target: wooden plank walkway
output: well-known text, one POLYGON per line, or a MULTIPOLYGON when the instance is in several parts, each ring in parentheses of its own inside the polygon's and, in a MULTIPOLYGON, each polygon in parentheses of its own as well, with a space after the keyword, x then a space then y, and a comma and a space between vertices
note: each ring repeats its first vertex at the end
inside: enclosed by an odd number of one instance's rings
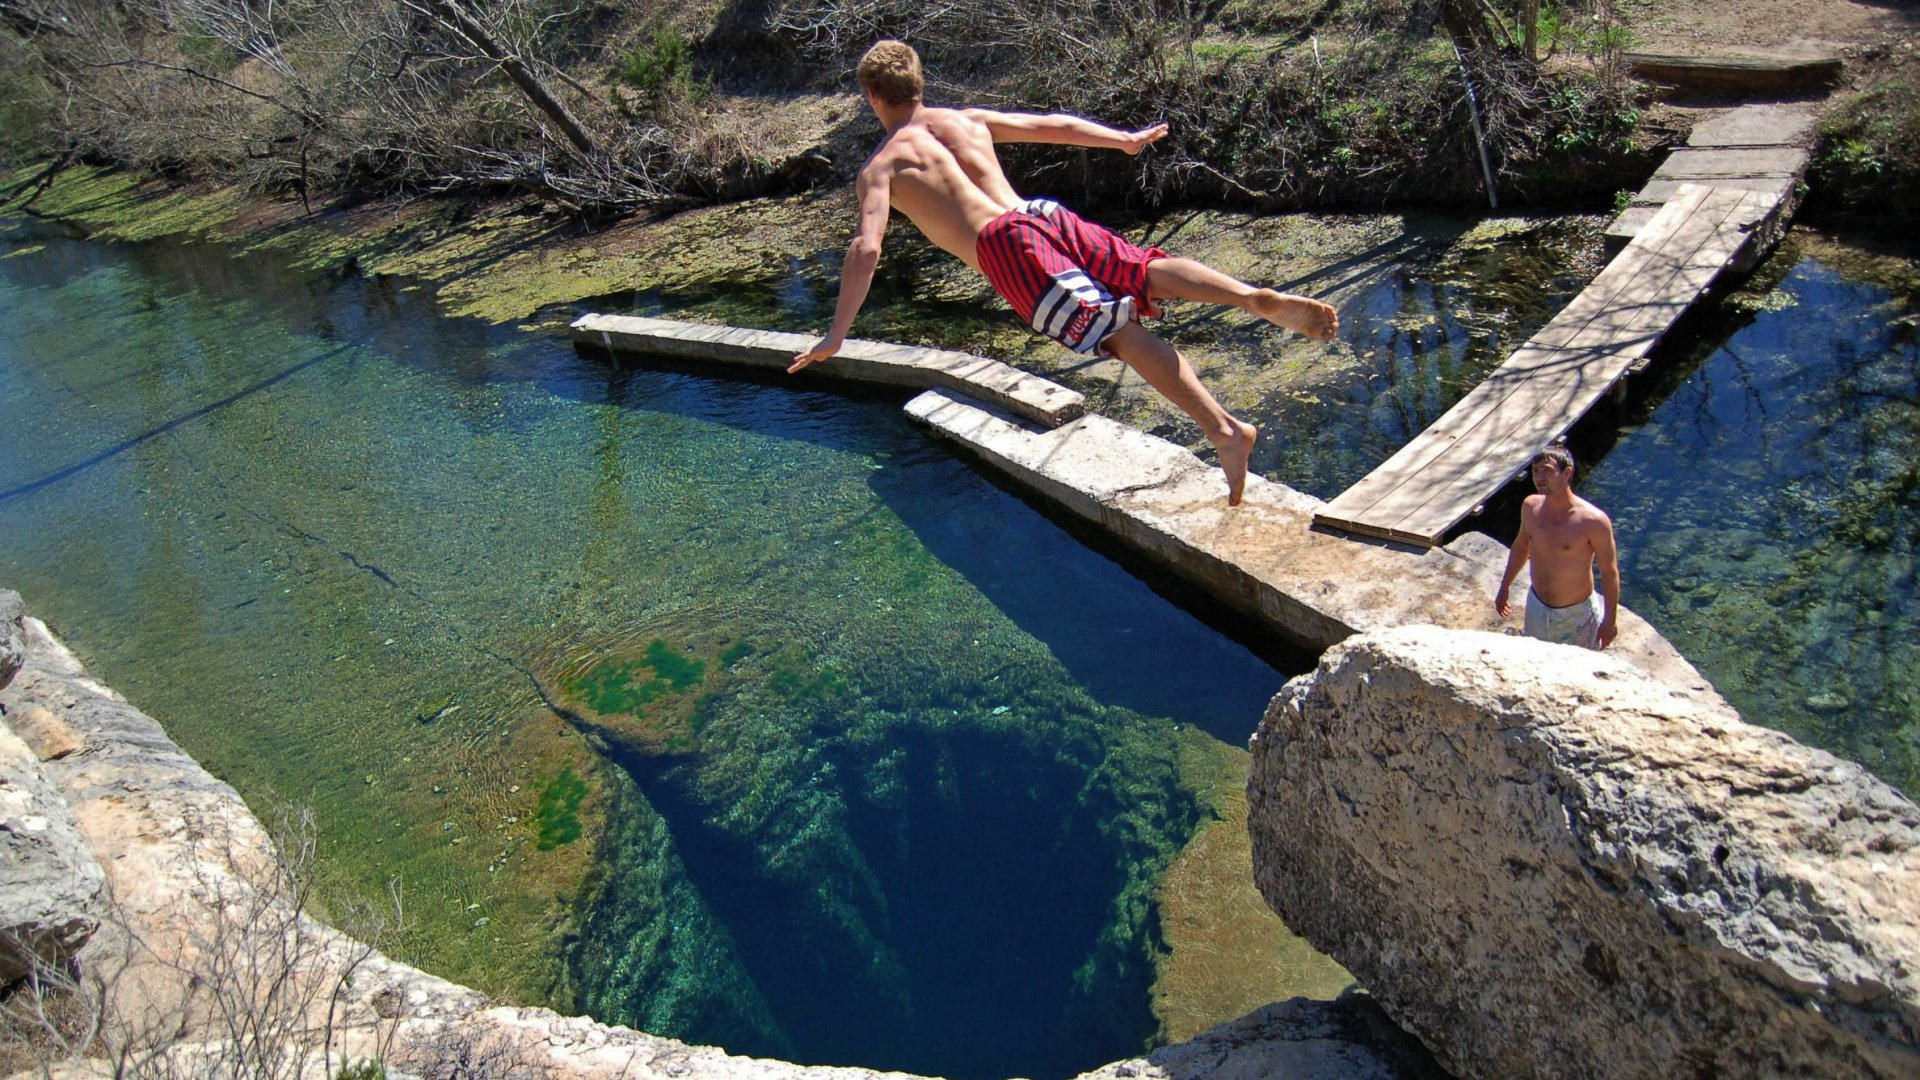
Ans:
POLYGON ((1767 193, 1690 184, 1679 189, 1648 225, 1571 304, 1439 420, 1375 470, 1314 515, 1314 522, 1351 532, 1430 547, 1517 474, 1540 448, 1564 433, 1652 350, 1662 335, 1736 257, 1777 207, 1779 197, 1767 193))
MULTIPOLYGON (((1617 252, 1638 234, 1679 187, 1691 183, 1764 192, 1778 196, 1783 206, 1777 219, 1783 224, 1798 205, 1811 158, 1810 149, 1818 113, 1814 103, 1744 104, 1705 119, 1693 127, 1686 146, 1671 153, 1605 232, 1609 252, 1617 252)), ((1769 236, 1753 247, 1756 259, 1778 238, 1769 236)))

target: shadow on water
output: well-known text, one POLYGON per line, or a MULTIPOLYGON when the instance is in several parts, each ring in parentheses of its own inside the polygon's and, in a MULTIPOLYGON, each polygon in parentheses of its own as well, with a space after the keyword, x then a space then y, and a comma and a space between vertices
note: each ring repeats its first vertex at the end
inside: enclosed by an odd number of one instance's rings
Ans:
POLYGON ((0 491, 0 505, 74 476, 85 470, 126 452, 149 440, 166 434, 182 425, 200 419, 267 389, 284 380, 340 355, 345 348, 337 348, 326 353, 297 363, 214 402, 199 407, 126 439, 85 459, 60 468, 40 478, 0 491))

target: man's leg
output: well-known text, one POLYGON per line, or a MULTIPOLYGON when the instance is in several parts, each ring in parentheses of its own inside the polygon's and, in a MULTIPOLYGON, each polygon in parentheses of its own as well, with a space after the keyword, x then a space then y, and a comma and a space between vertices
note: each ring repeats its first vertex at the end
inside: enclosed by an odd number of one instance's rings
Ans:
POLYGON ((1201 383, 1191 366, 1173 346, 1144 329, 1135 321, 1104 339, 1103 347, 1138 372, 1149 384, 1199 424, 1216 450, 1229 487, 1229 505, 1239 505, 1244 488, 1250 454, 1258 433, 1255 427, 1230 415, 1201 383))
POLYGON ((1149 262, 1147 272, 1150 294, 1153 299, 1187 299, 1238 307, 1278 325, 1316 339, 1332 339, 1338 332, 1338 314, 1330 305, 1310 298, 1252 286, 1191 258, 1169 257, 1149 262))

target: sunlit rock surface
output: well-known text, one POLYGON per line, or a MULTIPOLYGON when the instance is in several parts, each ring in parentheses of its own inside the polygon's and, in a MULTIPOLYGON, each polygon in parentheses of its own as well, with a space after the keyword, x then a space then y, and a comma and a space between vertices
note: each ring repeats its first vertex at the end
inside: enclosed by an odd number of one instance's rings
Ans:
POLYGON ((13 591, 0 590, 0 688, 4 688, 11 680, 24 661, 24 642, 21 635, 22 604, 19 595, 13 591))
POLYGON ((59 967, 89 939, 97 925, 96 903, 103 880, 102 871, 78 833, 66 804, 41 777, 35 754, 0 721, 0 987, 23 977, 37 967, 59 967))
POLYGON ((1728 708, 1677 693, 1612 657, 1519 638, 1423 627, 1356 637, 1326 653, 1317 672, 1291 682, 1270 708, 1255 741, 1250 798, 1256 884, 1292 927, 1347 967, 1393 1015, 1463 1077, 1579 1077, 1717 1075, 1915 1077, 1920 1062, 1920 809, 1859 767, 1742 721, 1728 708))

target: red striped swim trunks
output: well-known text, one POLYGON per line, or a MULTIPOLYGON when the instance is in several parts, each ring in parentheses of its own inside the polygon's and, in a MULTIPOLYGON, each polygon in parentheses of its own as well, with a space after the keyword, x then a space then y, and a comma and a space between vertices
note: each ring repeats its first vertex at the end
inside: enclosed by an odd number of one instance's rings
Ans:
POLYGON ((1168 255, 1158 248, 1142 248, 1050 200, 1031 199, 986 225, 976 241, 977 262, 993 287, 1033 329, 1079 353, 1097 353, 1103 340, 1139 315, 1158 315, 1148 291, 1148 263, 1168 255))

